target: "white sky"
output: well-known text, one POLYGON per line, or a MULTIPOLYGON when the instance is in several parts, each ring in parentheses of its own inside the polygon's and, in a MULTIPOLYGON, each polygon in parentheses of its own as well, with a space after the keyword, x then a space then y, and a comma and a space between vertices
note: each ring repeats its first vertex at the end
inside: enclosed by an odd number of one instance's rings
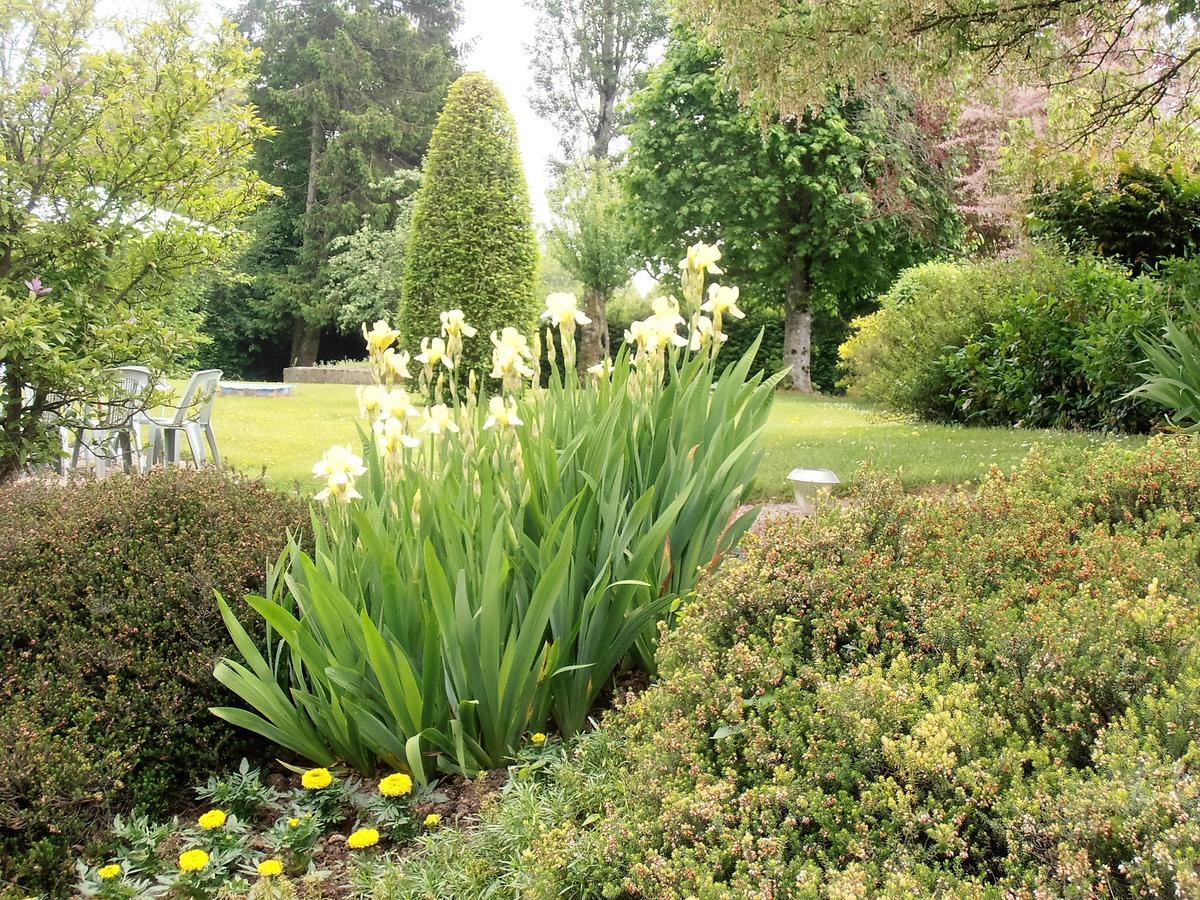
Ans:
POLYGON ((532 86, 531 61, 524 46, 530 42, 534 24, 534 16, 522 0, 464 0, 464 26, 459 36, 461 41, 470 45, 464 57, 464 65, 467 70, 481 71, 497 83, 504 94, 517 124, 523 160, 536 220, 545 221, 548 215, 545 193, 549 185, 548 162, 559 146, 555 128, 535 114, 528 104, 528 94, 532 86))

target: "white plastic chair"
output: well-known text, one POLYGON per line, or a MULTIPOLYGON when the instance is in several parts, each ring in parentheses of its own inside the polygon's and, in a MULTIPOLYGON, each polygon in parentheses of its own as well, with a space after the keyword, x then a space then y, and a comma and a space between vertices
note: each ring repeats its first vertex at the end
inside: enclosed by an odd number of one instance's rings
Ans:
POLYGON ((140 469, 142 456, 141 423, 145 417, 146 404, 152 389, 152 372, 143 366, 126 366, 103 371, 112 381, 107 394, 94 409, 95 418, 91 426, 77 428, 75 432, 75 444, 71 459, 71 467, 76 468, 85 452, 91 459, 98 478, 106 477, 108 461, 120 455, 126 473, 135 470, 135 458, 140 469))
POLYGON ((205 459, 205 442, 213 464, 220 470, 222 463, 216 439, 211 423, 212 410, 222 374, 222 370, 212 369, 199 371, 193 374, 184 392, 182 400, 172 418, 147 417, 152 429, 147 468, 159 462, 168 467, 181 461, 181 436, 186 438, 197 469, 205 459))

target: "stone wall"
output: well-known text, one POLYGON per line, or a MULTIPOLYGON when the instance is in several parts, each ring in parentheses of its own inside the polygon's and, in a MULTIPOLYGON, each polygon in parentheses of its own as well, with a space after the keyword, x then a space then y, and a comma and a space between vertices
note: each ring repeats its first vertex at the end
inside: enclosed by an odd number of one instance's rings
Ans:
POLYGON ((368 368, 316 367, 288 367, 283 370, 283 382, 288 383, 311 383, 365 385, 372 384, 374 380, 371 372, 368 368))

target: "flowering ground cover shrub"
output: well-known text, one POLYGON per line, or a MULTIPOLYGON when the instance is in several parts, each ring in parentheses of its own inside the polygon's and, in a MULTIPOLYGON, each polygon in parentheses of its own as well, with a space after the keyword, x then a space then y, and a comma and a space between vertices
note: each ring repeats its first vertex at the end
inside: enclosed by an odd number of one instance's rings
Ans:
MULTIPOLYGON (((195 791, 202 811, 160 822, 143 815, 116 819, 105 851, 77 864, 76 895, 111 900, 153 897, 198 898, 243 896, 264 900, 275 898, 362 895, 368 891, 376 870, 417 839, 437 832, 454 807, 452 799, 434 783, 418 787, 406 773, 393 773, 369 782, 322 768, 268 778, 244 760, 236 773, 211 778, 195 791)), ((523 765, 538 766, 547 752, 544 740, 534 742, 522 755, 523 765)))
POLYGON ((1119 265, 1085 257, 1075 261, 1040 249, 1017 259, 930 263, 905 271, 882 300, 879 311, 855 321, 856 332, 841 348, 849 372, 848 393, 932 419, 993 426, 1051 427, 1146 431, 1159 413, 1154 404, 1129 392, 1140 385, 1145 355, 1138 336, 1159 330, 1162 318, 1180 306, 1180 298, 1194 292, 1195 266, 1187 261, 1173 261, 1161 273, 1133 278, 1119 265))
POLYGON ((392 346, 399 335, 382 322, 365 335, 380 384, 362 389, 363 457, 345 447, 333 447, 313 470, 324 482, 312 556, 294 547, 268 593, 247 602, 273 629, 262 653, 226 606, 222 608, 242 659, 222 661, 216 676, 253 708, 215 711, 324 766, 339 760, 367 773, 382 765, 424 778, 432 769, 465 773, 503 765, 529 734, 552 722, 563 735, 578 732, 618 664, 652 665, 656 626, 736 544, 751 516, 734 516, 750 488, 775 379, 748 375, 756 345, 719 375, 715 368, 727 321, 741 317, 736 288, 704 284, 707 273, 719 273, 717 248, 699 244, 683 263, 684 293, 698 310, 685 336, 677 303, 661 299, 649 319, 633 323, 619 355, 582 373, 575 366, 575 327, 587 322, 571 294, 551 294, 542 317, 561 333, 562 366, 552 354, 546 387, 540 385, 537 348, 512 327, 490 335, 496 393, 482 396, 474 377, 458 380, 465 342, 478 337, 459 309, 443 312, 441 336, 423 339, 415 361, 392 346))
POLYGON ((59 886, 70 847, 86 844, 113 815, 140 806, 159 809, 195 776, 250 749, 246 734, 212 717, 206 708, 228 696, 207 674, 228 645, 228 635, 215 611, 214 589, 234 596, 261 587, 268 564, 284 547, 287 529, 303 525, 303 506, 254 482, 233 480, 214 473, 175 472, 58 486, 30 482, 7 487, 0 496, 0 782, 0 885, 13 880, 29 889, 59 886))
POLYGON ((867 485, 848 505, 828 507, 816 521, 780 521, 745 541, 746 555, 707 582, 659 650, 659 681, 579 742, 576 753, 507 792, 476 835, 442 835, 383 876, 377 895, 396 897, 511 897, 738 898, 914 896, 967 897, 1192 897, 1200 890, 1200 613, 1200 451, 1183 439, 1157 439, 1143 449, 1037 452, 1011 477, 997 473, 975 493, 932 498, 906 495, 886 480, 867 485))

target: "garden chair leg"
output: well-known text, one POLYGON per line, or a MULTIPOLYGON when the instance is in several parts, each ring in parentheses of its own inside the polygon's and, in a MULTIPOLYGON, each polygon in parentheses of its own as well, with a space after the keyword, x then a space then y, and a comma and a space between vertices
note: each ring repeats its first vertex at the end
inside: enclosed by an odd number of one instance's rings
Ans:
POLYGON ((205 424, 203 428, 211 458, 215 467, 219 470, 222 468, 222 462, 216 439, 214 430, 210 424, 205 424))
POLYGON ((205 450, 198 427, 194 424, 186 426, 185 431, 187 442, 192 454, 194 467, 198 469, 202 467, 205 461, 205 450))

